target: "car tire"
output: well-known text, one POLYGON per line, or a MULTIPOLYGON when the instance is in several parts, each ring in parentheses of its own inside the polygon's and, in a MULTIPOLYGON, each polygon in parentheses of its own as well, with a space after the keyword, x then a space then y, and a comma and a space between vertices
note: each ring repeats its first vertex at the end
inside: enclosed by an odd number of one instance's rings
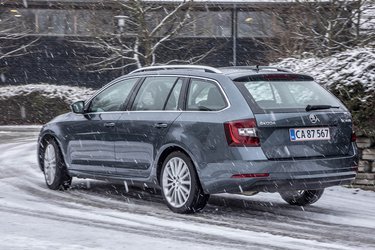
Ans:
POLYGON ((204 208, 208 201, 209 195, 203 193, 195 168, 190 158, 182 152, 178 151, 172 153, 164 160, 160 176, 161 191, 164 199, 168 207, 174 212, 183 214, 196 212, 204 208))
POLYGON ((43 166, 43 171, 45 178, 46 185, 53 190, 67 190, 70 186, 73 178, 69 176, 64 160, 62 156, 61 151, 57 143, 54 139, 49 139, 44 145, 41 149, 41 158, 43 166))
POLYGON ((291 191, 279 192, 283 200, 290 204, 291 205, 304 206, 312 204, 318 201, 321 197, 324 191, 324 189, 319 189, 317 190, 301 190, 291 191))

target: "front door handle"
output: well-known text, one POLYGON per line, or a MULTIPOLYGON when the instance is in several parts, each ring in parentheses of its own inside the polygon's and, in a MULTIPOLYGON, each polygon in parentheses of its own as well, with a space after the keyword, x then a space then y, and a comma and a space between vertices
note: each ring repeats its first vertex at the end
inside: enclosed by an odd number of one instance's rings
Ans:
POLYGON ((168 124, 164 123, 158 123, 154 124, 154 127, 157 128, 167 128, 168 126, 168 124))
POLYGON ((107 122, 109 123, 104 123, 104 126, 107 127, 114 127, 115 125, 115 123, 111 122, 107 122))

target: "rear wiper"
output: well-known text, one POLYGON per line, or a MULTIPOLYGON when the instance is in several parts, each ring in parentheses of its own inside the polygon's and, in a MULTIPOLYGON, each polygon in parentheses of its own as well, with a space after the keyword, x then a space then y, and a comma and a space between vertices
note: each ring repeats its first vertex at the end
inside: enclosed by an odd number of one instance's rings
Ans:
POLYGON ((339 106, 325 105, 307 105, 305 110, 307 111, 316 110, 325 109, 336 108, 340 108, 339 106))

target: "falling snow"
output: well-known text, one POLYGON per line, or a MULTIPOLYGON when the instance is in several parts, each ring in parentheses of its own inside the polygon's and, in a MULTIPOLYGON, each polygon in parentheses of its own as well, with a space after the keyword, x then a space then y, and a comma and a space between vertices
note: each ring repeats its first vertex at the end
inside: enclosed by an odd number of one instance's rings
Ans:
POLYGON ((370 92, 375 90, 375 48, 359 48, 357 49, 353 49, 338 53, 326 58, 319 58, 312 56, 306 56, 306 58, 299 59, 295 58, 287 58, 274 65, 276 66, 291 69, 292 71, 309 74, 315 78, 318 82, 327 87, 335 86, 337 88, 344 86, 352 86, 356 84, 362 85, 366 91, 370 92))
POLYGON ((0 214, 2 221, 0 228, 0 249, 125 249, 170 249, 302 249, 352 249, 372 249, 375 244, 373 233, 375 229, 375 219, 373 215, 375 204, 375 192, 339 187, 328 188, 320 201, 309 207, 293 207, 283 202, 278 194, 261 193, 253 196, 249 196, 227 194, 212 196, 207 207, 201 212, 194 215, 181 215, 172 213, 164 204, 160 195, 131 187, 124 188, 124 182, 117 185, 98 181, 74 180, 71 189, 65 192, 49 190, 45 185, 42 174, 36 162, 36 137, 40 127, 11 126, 2 127, 0 131, 0 214))
POLYGON ((59 98, 66 101, 69 104, 75 101, 81 100, 85 100, 95 93, 95 91, 89 88, 59 85, 43 84, 30 84, 26 85, 22 85, 8 86, 0 87, 0 99, 7 99, 10 97, 21 95, 27 95, 36 92, 40 93, 44 96, 50 98, 59 98))

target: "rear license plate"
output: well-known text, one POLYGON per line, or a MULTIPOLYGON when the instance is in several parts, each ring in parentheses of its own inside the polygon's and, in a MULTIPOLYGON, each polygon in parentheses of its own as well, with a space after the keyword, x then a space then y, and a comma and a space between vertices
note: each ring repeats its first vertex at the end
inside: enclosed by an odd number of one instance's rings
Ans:
POLYGON ((303 141, 322 140, 330 140, 330 132, 329 128, 325 127, 321 127, 319 128, 295 128, 289 129, 290 140, 293 141, 303 141))

